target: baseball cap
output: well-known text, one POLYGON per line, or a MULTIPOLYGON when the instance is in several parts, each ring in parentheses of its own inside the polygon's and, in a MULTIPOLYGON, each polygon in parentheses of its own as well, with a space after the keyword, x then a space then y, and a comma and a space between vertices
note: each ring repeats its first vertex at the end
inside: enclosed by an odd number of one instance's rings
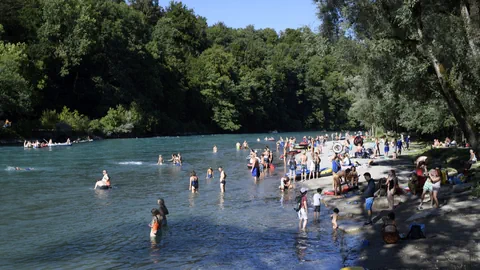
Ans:
POLYGON ((301 188, 300 192, 303 193, 307 192, 308 190, 305 188, 301 188))

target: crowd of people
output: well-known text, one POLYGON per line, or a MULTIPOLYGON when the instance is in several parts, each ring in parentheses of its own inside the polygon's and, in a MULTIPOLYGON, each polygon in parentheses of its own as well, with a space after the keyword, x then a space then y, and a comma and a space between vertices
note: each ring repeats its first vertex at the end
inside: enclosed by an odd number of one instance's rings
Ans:
MULTIPOLYGON (((322 204, 328 206, 324 199, 324 195, 332 195, 340 198, 343 193, 359 188, 359 176, 357 168, 360 164, 351 160, 350 155, 358 157, 360 153, 365 152, 364 137, 361 133, 352 135, 347 134, 343 136, 339 134, 311 137, 305 137, 298 143, 296 137, 286 138, 280 138, 277 142, 277 148, 283 148, 283 154, 281 158, 288 173, 280 179, 280 189, 283 193, 295 189, 296 180, 303 182, 320 177, 323 170, 320 166, 322 152, 329 138, 341 139, 341 142, 335 142, 333 149, 333 154, 329 159, 331 163, 332 185, 332 190, 324 191, 319 187, 313 197, 313 219, 316 223, 320 218, 320 209, 322 204), (337 143, 341 146, 336 148, 337 143)), ((388 208, 392 212, 382 219, 384 223, 382 230, 385 242, 394 242, 400 238, 396 226, 395 215, 393 211, 395 207, 395 196, 403 190, 399 187, 399 180, 395 170, 390 170, 386 178, 374 179, 368 171, 363 174, 366 185, 362 192, 365 201, 366 219, 364 225, 372 225, 373 207, 375 198, 381 195, 382 190, 387 198, 388 208)), ((421 194, 421 201, 418 210, 422 210, 425 196, 430 195, 432 207, 439 207, 438 196, 442 173, 439 167, 427 170, 427 157, 420 157, 415 161, 416 168, 408 184, 410 192, 414 194, 421 194)), ((248 147, 248 142, 236 143, 237 149, 250 149, 249 163, 250 172, 255 183, 267 169, 273 167, 273 153, 267 145, 263 150, 255 150, 248 147)), ((373 138, 374 146, 371 150, 370 159, 378 158, 381 154, 380 144, 384 143, 383 154, 387 158, 391 153, 394 158, 410 147, 410 136, 402 137, 390 140, 373 138)), ((299 228, 304 231, 307 226, 309 213, 308 190, 303 186, 297 199, 297 205, 295 209, 298 213, 299 228)), ((158 199, 159 209, 151 209, 152 219, 150 224, 152 237, 157 236, 162 225, 166 225, 166 217, 168 213, 163 200, 158 199)), ((200 182, 197 174, 194 170, 190 172, 189 183, 189 190, 193 193, 198 193, 200 182)), ((102 179, 97 181, 94 188, 106 189, 112 187, 110 179, 106 170, 104 170, 102 179)), ((218 167, 220 193, 225 192, 227 174, 222 167, 218 167)), ((339 225, 339 208, 334 208, 330 216, 333 229, 337 229, 339 225)), ((169 161, 175 165, 182 165, 182 155, 174 153, 169 161)), ((206 179, 213 179, 215 173, 213 168, 209 167, 206 172, 206 179)), ((471 149, 468 164, 478 162, 475 153, 471 149)), ((162 155, 159 155, 157 164, 161 166, 164 162, 162 155)), ((212 153, 217 153, 218 149, 214 144, 212 153)))

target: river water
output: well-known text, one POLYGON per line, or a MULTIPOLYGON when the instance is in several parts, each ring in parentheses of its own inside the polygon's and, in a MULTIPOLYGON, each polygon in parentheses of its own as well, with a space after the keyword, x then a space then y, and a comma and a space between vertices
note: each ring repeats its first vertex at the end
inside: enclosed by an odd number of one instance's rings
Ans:
MULTIPOLYGON (((322 208, 321 221, 318 225, 309 222, 306 233, 299 231, 296 213, 293 209, 296 194, 293 190, 283 195, 278 189, 280 175, 285 171, 279 158, 280 153, 275 152, 275 170, 255 184, 246 165, 247 150, 235 150, 235 142, 247 140, 252 148, 262 148, 266 145, 275 150, 275 142, 255 142, 257 137, 264 138, 268 134, 250 134, 246 135, 225 135, 106 140, 69 146, 38 149, 24 149, 20 147, 0 147, 0 214, 0 269, 51 269, 55 268, 72 269, 138 268, 143 269, 169 268, 192 269, 226 268, 261 269, 337 269, 353 263, 355 255, 352 249, 358 248, 359 237, 332 231, 328 209, 322 208), (169 209, 168 225, 156 242, 151 242, 149 235, 150 212, 159 197, 164 198, 169 209), (225 196, 220 193, 217 170, 215 179, 207 181, 205 175, 208 167, 217 168, 223 166, 228 176, 225 196), (185 162, 182 167, 169 165, 156 166, 157 156, 162 153, 166 159, 180 151, 185 162), (94 190, 95 179, 101 179, 103 169, 108 169, 114 188, 110 190, 94 190), (191 170, 196 170, 201 180, 198 194, 191 194, 188 189, 188 178, 191 170), (15 167, 34 167, 33 171, 19 171, 11 170, 15 167), (218 153, 212 153, 213 144, 218 145, 218 153)), ((274 134, 276 139, 281 136, 294 134, 274 134)), ((309 192, 309 205, 314 192, 309 192)), ((310 221, 314 217, 310 209, 310 221)))

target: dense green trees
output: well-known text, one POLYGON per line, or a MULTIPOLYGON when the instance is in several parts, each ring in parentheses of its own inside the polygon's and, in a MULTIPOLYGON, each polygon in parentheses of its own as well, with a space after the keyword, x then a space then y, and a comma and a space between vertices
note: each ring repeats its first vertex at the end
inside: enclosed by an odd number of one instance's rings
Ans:
POLYGON ((55 128, 59 122, 70 126, 73 131, 101 133, 112 136, 212 132, 255 132, 273 130, 325 129, 334 130, 355 128, 359 126, 432 134, 459 129, 476 145, 480 115, 478 107, 480 79, 479 70, 480 23, 478 3, 474 0, 454 1, 417 1, 317 0, 321 29, 318 33, 308 28, 286 29, 278 33, 271 29, 255 29, 252 25, 238 30, 220 23, 208 27, 206 20, 180 2, 172 2, 165 7, 158 6, 159 1, 143 0, 128 1, 116 0, 6 0, 0 2, 0 118, 7 118, 17 123, 31 123, 31 128, 55 128))
POLYGON ((348 96, 344 70, 349 65, 332 44, 328 44, 323 37, 307 28, 286 30, 278 34, 272 29, 256 30, 252 25, 242 29, 233 29, 221 23, 208 27, 206 20, 180 2, 172 2, 164 8, 158 5, 159 1, 141 0, 130 1, 112 0, 7 0, 0 3, 0 22, 3 26, 0 46, 1 118, 9 118, 17 123, 37 119, 39 128, 53 129, 57 123, 67 124, 75 132, 101 132, 107 135, 117 135, 133 132, 137 135, 146 134, 168 134, 198 132, 249 132, 275 130, 325 129, 345 129, 356 125, 347 118, 346 111, 352 102, 348 96))
POLYGON ((331 40, 342 39, 341 33, 350 33, 355 36, 355 40, 365 48, 365 59, 360 76, 353 87, 362 94, 362 98, 357 98, 351 108, 358 113, 352 113, 357 119, 370 126, 376 125, 388 129, 402 128, 430 134, 439 132, 452 131, 452 127, 458 127, 474 147, 478 148, 478 128, 480 124, 479 96, 480 76, 479 61, 480 31, 479 2, 475 0, 452 1, 446 0, 391 0, 387 1, 347 0, 324 1, 317 0, 320 16, 328 27, 327 36, 331 40))

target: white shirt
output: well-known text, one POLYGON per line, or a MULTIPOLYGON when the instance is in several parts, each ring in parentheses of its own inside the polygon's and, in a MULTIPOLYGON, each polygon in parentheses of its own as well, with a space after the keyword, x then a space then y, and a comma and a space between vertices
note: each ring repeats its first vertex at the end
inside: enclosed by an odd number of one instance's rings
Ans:
POLYGON ((109 178, 108 174, 105 174, 102 179, 102 181, 106 183, 109 179, 109 178))
POLYGON ((313 200, 314 206, 319 206, 321 205, 321 201, 323 198, 323 196, 321 194, 317 193, 315 193, 313 197, 313 200))

